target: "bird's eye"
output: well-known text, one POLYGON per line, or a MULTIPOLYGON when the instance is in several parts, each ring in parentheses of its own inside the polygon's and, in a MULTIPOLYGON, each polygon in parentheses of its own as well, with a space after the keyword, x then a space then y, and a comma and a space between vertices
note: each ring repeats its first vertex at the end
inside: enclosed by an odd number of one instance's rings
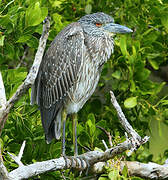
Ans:
POLYGON ((96 23, 97 28, 98 27, 101 27, 103 25, 100 23, 96 23))

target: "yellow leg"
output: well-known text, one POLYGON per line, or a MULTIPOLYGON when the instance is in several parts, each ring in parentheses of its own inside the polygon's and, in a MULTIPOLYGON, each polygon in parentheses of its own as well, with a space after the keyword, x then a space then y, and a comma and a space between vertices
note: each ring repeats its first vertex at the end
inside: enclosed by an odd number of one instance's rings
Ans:
POLYGON ((77 123, 77 113, 73 113, 75 114, 72 114, 73 124, 73 141, 74 151, 74 155, 77 156, 78 154, 77 140, 77 129, 76 131, 77 123))
POLYGON ((65 109, 63 109, 62 112, 61 116, 62 118, 62 156, 65 156, 65 149, 66 151, 65 146, 65 127, 67 114, 65 109))

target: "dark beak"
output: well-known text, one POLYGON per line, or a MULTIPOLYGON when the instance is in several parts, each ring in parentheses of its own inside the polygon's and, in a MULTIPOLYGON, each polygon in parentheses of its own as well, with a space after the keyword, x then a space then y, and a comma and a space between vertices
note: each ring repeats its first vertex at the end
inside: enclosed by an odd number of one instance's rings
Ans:
POLYGON ((134 32, 132 30, 128 28, 128 27, 113 23, 108 23, 110 24, 107 24, 104 26, 103 27, 104 30, 109 32, 112 33, 117 34, 117 33, 121 34, 125 33, 129 33, 134 32))

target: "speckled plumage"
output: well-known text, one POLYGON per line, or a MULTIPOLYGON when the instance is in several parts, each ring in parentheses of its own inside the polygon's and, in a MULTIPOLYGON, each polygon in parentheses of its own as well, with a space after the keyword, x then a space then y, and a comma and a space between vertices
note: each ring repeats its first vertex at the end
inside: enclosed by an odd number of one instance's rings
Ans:
POLYGON ((49 143, 53 138, 59 139, 61 132, 61 112, 64 107, 68 114, 75 113, 79 111, 94 92, 99 80, 103 64, 109 59, 111 54, 113 51, 113 39, 107 31, 101 27, 97 27, 95 23, 101 23, 102 25, 114 22, 113 18, 106 14, 102 13, 94 13, 94 14, 83 16, 78 22, 72 23, 66 27, 59 33, 51 44, 46 53, 42 61, 40 69, 34 86, 32 92, 32 101, 35 100, 40 107, 42 122, 45 131, 46 139, 49 143))

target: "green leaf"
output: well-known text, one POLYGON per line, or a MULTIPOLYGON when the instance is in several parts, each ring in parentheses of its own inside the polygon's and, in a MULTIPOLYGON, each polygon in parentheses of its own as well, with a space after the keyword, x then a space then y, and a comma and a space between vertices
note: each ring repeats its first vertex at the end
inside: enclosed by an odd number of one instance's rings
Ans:
POLYGON ((27 41, 33 36, 29 35, 24 35, 20 37, 16 42, 18 42, 22 43, 27 41))
POLYGON ((126 36, 121 36, 120 39, 120 48, 123 55, 126 56, 130 54, 128 52, 127 49, 126 36))
POLYGON ((85 12, 86 14, 90 14, 92 10, 92 5, 91 4, 87 4, 85 7, 85 12))
POLYGON ((150 59, 148 60, 152 67, 156 70, 160 69, 159 68, 159 65, 158 64, 155 60, 150 59))
POLYGON ((35 36, 32 36, 31 39, 30 38, 27 42, 28 46, 32 47, 33 48, 37 48, 38 46, 39 41, 38 40, 35 36))
POLYGON ((8 58, 12 60, 14 59, 15 53, 14 44, 6 42, 5 41, 6 50, 5 48, 5 53, 6 53, 8 58))
POLYGON ((131 86, 130 85, 130 90, 131 92, 135 92, 136 88, 135 82, 132 80, 130 80, 131 86))
POLYGON ((7 14, 8 15, 0 16, 0 23, 1 27, 6 28, 8 28, 6 27, 10 24, 8 23, 12 23, 9 15, 7 14))
POLYGON ((139 81, 143 81, 147 79, 149 76, 151 72, 149 72, 151 71, 145 68, 142 68, 138 69, 138 70, 135 74, 134 78, 139 81))
POLYGON ((168 13, 164 14, 161 18, 162 25, 168 30, 168 13))
POLYGON ((91 112, 88 116, 88 121, 87 119, 86 125, 87 125, 90 136, 93 137, 96 129, 95 120, 94 114, 92 113, 91 112))
POLYGON ((63 29, 62 16, 60 14, 56 13, 53 14, 53 19, 55 23, 55 25, 54 26, 57 31, 57 32, 61 31, 62 27, 63 29))
POLYGON ((126 166, 125 165, 122 171, 122 175, 126 177, 127 177, 128 173, 128 170, 126 166))
POLYGON ((163 4, 162 0, 158 0, 159 3, 162 4, 163 4))
POLYGON ((49 0, 49 1, 53 8, 57 7, 60 8, 62 3, 66 0, 49 0))
POLYGON ((124 102, 124 106, 127 108, 132 108, 136 106, 137 104, 137 97, 129 97, 131 98, 127 98, 124 102))
POLYGON ((88 115, 88 120, 89 118, 94 126, 95 124, 95 117, 93 113, 91 113, 88 115))
POLYGON ((39 24, 44 20, 48 13, 48 8, 44 7, 40 7, 40 3, 38 2, 37 2, 32 6, 31 6, 27 9, 26 14, 25 20, 26 22, 26 26, 35 26, 39 24))
POLYGON ((117 180, 119 177, 119 170, 115 169, 112 170, 114 171, 111 171, 108 175, 109 179, 112 180, 117 180))
POLYGON ((4 42, 5 36, 0 36, 0 46, 3 46, 4 44, 4 42))
POLYGON ((108 180, 108 178, 106 177, 99 177, 98 180, 108 180))
POLYGON ((168 105, 168 100, 161 100, 160 102, 163 106, 168 105))
POLYGON ((132 177, 131 180, 144 180, 142 178, 136 177, 132 177))
POLYGON ((121 72, 118 70, 116 70, 112 75, 114 78, 119 79, 120 79, 121 75, 121 72))

